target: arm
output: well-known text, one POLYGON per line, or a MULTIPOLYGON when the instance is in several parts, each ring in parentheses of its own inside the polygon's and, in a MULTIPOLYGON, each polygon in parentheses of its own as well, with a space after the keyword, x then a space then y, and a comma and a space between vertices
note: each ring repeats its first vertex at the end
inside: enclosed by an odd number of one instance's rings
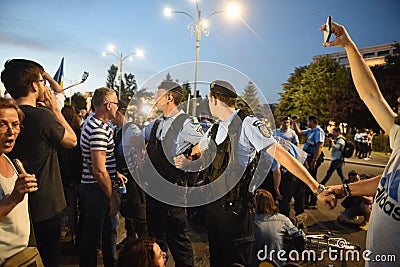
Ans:
MULTIPOLYGON (((381 93, 372 72, 363 59, 361 54, 353 41, 343 26, 332 21, 332 31, 336 37, 333 41, 323 44, 326 46, 333 46, 344 47, 347 53, 348 58, 354 83, 358 93, 376 120, 385 132, 389 132, 394 124, 394 119, 397 115, 392 110, 381 93)), ((321 29, 322 31, 325 27, 324 25, 321 29)))
POLYGON ((273 172, 274 188, 275 191, 277 195, 277 199, 279 200, 283 198, 281 194, 280 193, 280 189, 279 191, 281 180, 281 172, 280 168, 278 168, 274 171, 273 172))
MULTIPOLYGON (((295 176, 301 180, 310 188, 312 192, 316 192, 319 185, 317 181, 313 179, 309 172, 305 169, 303 165, 294 158, 287 152, 286 152, 279 144, 275 143, 266 149, 267 154, 268 153, 278 161, 282 165, 295 176)), ((336 198, 332 195, 324 194, 320 193, 317 197, 320 202, 326 207, 332 209, 336 204, 336 198)))
POLYGON ((293 128, 297 135, 304 135, 304 131, 302 129, 301 131, 297 123, 298 119, 295 120, 293 120, 293 128))
POLYGON ((24 198, 26 193, 34 192, 38 190, 37 183, 37 179, 36 181, 35 175, 20 174, 17 179, 13 190, 11 194, 7 197, 1 200, 0 201, 0 223, 24 198))
POLYGON ((314 153, 314 157, 310 165, 311 170, 312 169, 315 169, 316 165, 316 163, 318 160, 321 154, 322 150, 322 144, 323 144, 322 142, 318 142, 317 145, 317 149, 315 155, 314 153))
POLYGON ((109 200, 110 210, 110 215, 115 215, 118 210, 119 206, 117 195, 113 192, 112 188, 112 184, 110 176, 106 168, 106 151, 100 150, 91 150, 92 168, 92 173, 98 184, 100 188, 104 193, 109 200))
MULTIPOLYGON (((379 182, 381 178, 381 175, 375 177, 370 179, 348 184, 352 196, 374 196, 376 193, 379 182)), ((335 194, 338 198, 342 198, 345 196, 345 192, 343 186, 344 185, 336 185, 334 186, 330 186, 328 190, 329 191, 335 194)))
MULTIPOLYGON (((53 95, 48 87, 44 92, 44 100, 46 107, 48 107, 53 113, 62 126, 65 128, 65 132, 60 144, 61 145, 66 148, 72 148, 76 146, 77 144, 77 138, 73 130, 66 120, 65 119, 60 110, 54 95, 53 95)), ((51 86, 57 86, 61 88, 55 80, 46 72, 42 74, 44 78, 50 82, 51 86)))

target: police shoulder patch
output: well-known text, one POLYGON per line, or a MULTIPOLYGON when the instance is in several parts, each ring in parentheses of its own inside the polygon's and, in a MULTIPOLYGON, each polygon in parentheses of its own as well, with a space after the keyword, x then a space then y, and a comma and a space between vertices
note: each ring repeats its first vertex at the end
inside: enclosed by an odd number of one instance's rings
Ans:
POLYGON ((267 126, 261 121, 260 120, 256 120, 255 122, 254 120, 253 126, 257 127, 262 134, 264 136, 268 138, 271 137, 271 133, 267 126))

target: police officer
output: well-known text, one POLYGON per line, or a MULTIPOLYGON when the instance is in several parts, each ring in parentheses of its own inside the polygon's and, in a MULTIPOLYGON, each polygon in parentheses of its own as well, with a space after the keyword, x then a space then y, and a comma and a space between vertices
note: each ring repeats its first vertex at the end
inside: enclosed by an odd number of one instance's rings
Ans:
MULTIPOLYGON (((174 157, 185 153, 190 154, 189 149, 199 142, 203 134, 201 126, 181 110, 177 108, 182 98, 182 87, 177 83, 170 81, 163 81, 158 87, 156 95, 156 107, 164 113, 142 130, 147 144, 147 152, 153 167, 157 172, 163 178, 174 184, 181 186, 186 186, 188 177, 184 171, 177 168, 171 163, 174 157)), ((147 194, 147 218, 149 235, 156 238, 158 243, 163 251, 167 252, 167 242, 177 267, 194 265, 193 253, 191 244, 188 236, 187 215, 185 207, 177 207, 163 203, 147 194)), ((147 177, 150 174, 146 172, 147 177)))
POLYGON ((124 175, 128 180, 125 185, 126 189, 126 193, 121 195, 121 200, 120 213, 125 219, 126 238, 117 245, 117 249, 122 249, 128 240, 138 237, 147 237, 146 207, 145 196, 144 192, 136 182, 132 175, 139 176, 139 172, 136 160, 140 155, 136 155, 136 151, 132 146, 130 142, 131 136, 139 135, 141 131, 134 123, 128 121, 125 115, 127 108, 127 104, 123 101, 119 100, 118 111, 117 109, 116 116, 112 119, 112 123, 117 126, 114 132, 114 141, 115 145, 114 150, 114 154, 116 159, 117 171, 124 175), (131 173, 128 164, 133 172, 131 173))
MULTIPOLYGON (((231 84, 225 81, 218 80, 211 83, 208 97, 210 110, 212 115, 219 118, 203 137, 200 143, 203 157, 207 157, 208 151, 212 146, 211 141, 217 146, 215 158, 205 171, 207 183, 223 181, 219 185, 229 184, 233 177, 239 175, 239 180, 233 188, 228 185, 226 195, 206 206, 206 222, 208 230, 208 235, 210 254, 210 267, 217 267, 231 266, 235 263, 249 267, 252 255, 252 248, 254 239, 253 228, 252 196, 248 191, 258 152, 265 151, 276 159, 290 171, 305 182, 318 197, 321 202, 328 207, 332 208, 334 204, 334 197, 321 194, 324 190, 323 186, 318 184, 309 174, 305 168, 281 146, 274 139, 265 125, 254 116, 249 116, 243 111, 235 109, 235 101, 237 97, 237 93, 231 84)), ((180 167, 188 164, 184 157, 180 156, 175 159, 175 166, 180 167)), ((219 191, 222 188, 212 188, 210 192, 219 191)))
MULTIPOLYGON (((322 147, 325 140, 325 134, 323 130, 318 123, 318 117, 314 115, 309 115, 308 118, 307 125, 309 128, 305 130, 301 130, 297 124, 298 118, 293 120, 294 129, 297 134, 306 136, 306 141, 304 145, 303 149, 308 155, 307 160, 308 166, 308 170, 313 178, 317 181, 317 172, 319 167, 323 161, 324 155, 322 151, 322 147)), ((316 209, 316 203, 317 199, 307 187, 305 190, 305 208, 316 209)))

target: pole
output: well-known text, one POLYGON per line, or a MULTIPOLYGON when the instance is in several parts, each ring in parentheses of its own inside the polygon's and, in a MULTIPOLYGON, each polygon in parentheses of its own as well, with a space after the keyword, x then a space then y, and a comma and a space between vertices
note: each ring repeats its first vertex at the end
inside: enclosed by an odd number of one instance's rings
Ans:
POLYGON ((119 79, 120 81, 119 87, 118 100, 121 100, 122 83, 122 74, 123 60, 122 55, 121 53, 120 60, 120 75, 119 79))
POLYGON ((197 92, 198 74, 198 70, 199 52, 200 48, 201 32, 201 13, 199 9, 198 11, 197 23, 196 32, 196 49, 195 68, 195 77, 194 86, 193 113, 193 114, 191 115, 196 116, 197 100, 197 92))

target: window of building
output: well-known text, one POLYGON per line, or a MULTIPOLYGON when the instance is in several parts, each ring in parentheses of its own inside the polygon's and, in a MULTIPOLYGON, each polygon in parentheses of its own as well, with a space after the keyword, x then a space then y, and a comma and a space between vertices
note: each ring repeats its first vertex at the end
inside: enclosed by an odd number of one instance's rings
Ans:
POLYGON ((339 63, 342 64, 348 63, 348 58, 346 57, 340 57, 339 59, 339 63))
POLYGON ((369 58, 375 57, 375 53, 374 52, 371 52, 363 54, 363 58, 366 58, 364 59, 369 58))
POLYGON ((390 53, 390 51, 389 50, 385 50, 383 51, 378 51, 378 56, 380 56, 384 57, 389 55, 390 53))

